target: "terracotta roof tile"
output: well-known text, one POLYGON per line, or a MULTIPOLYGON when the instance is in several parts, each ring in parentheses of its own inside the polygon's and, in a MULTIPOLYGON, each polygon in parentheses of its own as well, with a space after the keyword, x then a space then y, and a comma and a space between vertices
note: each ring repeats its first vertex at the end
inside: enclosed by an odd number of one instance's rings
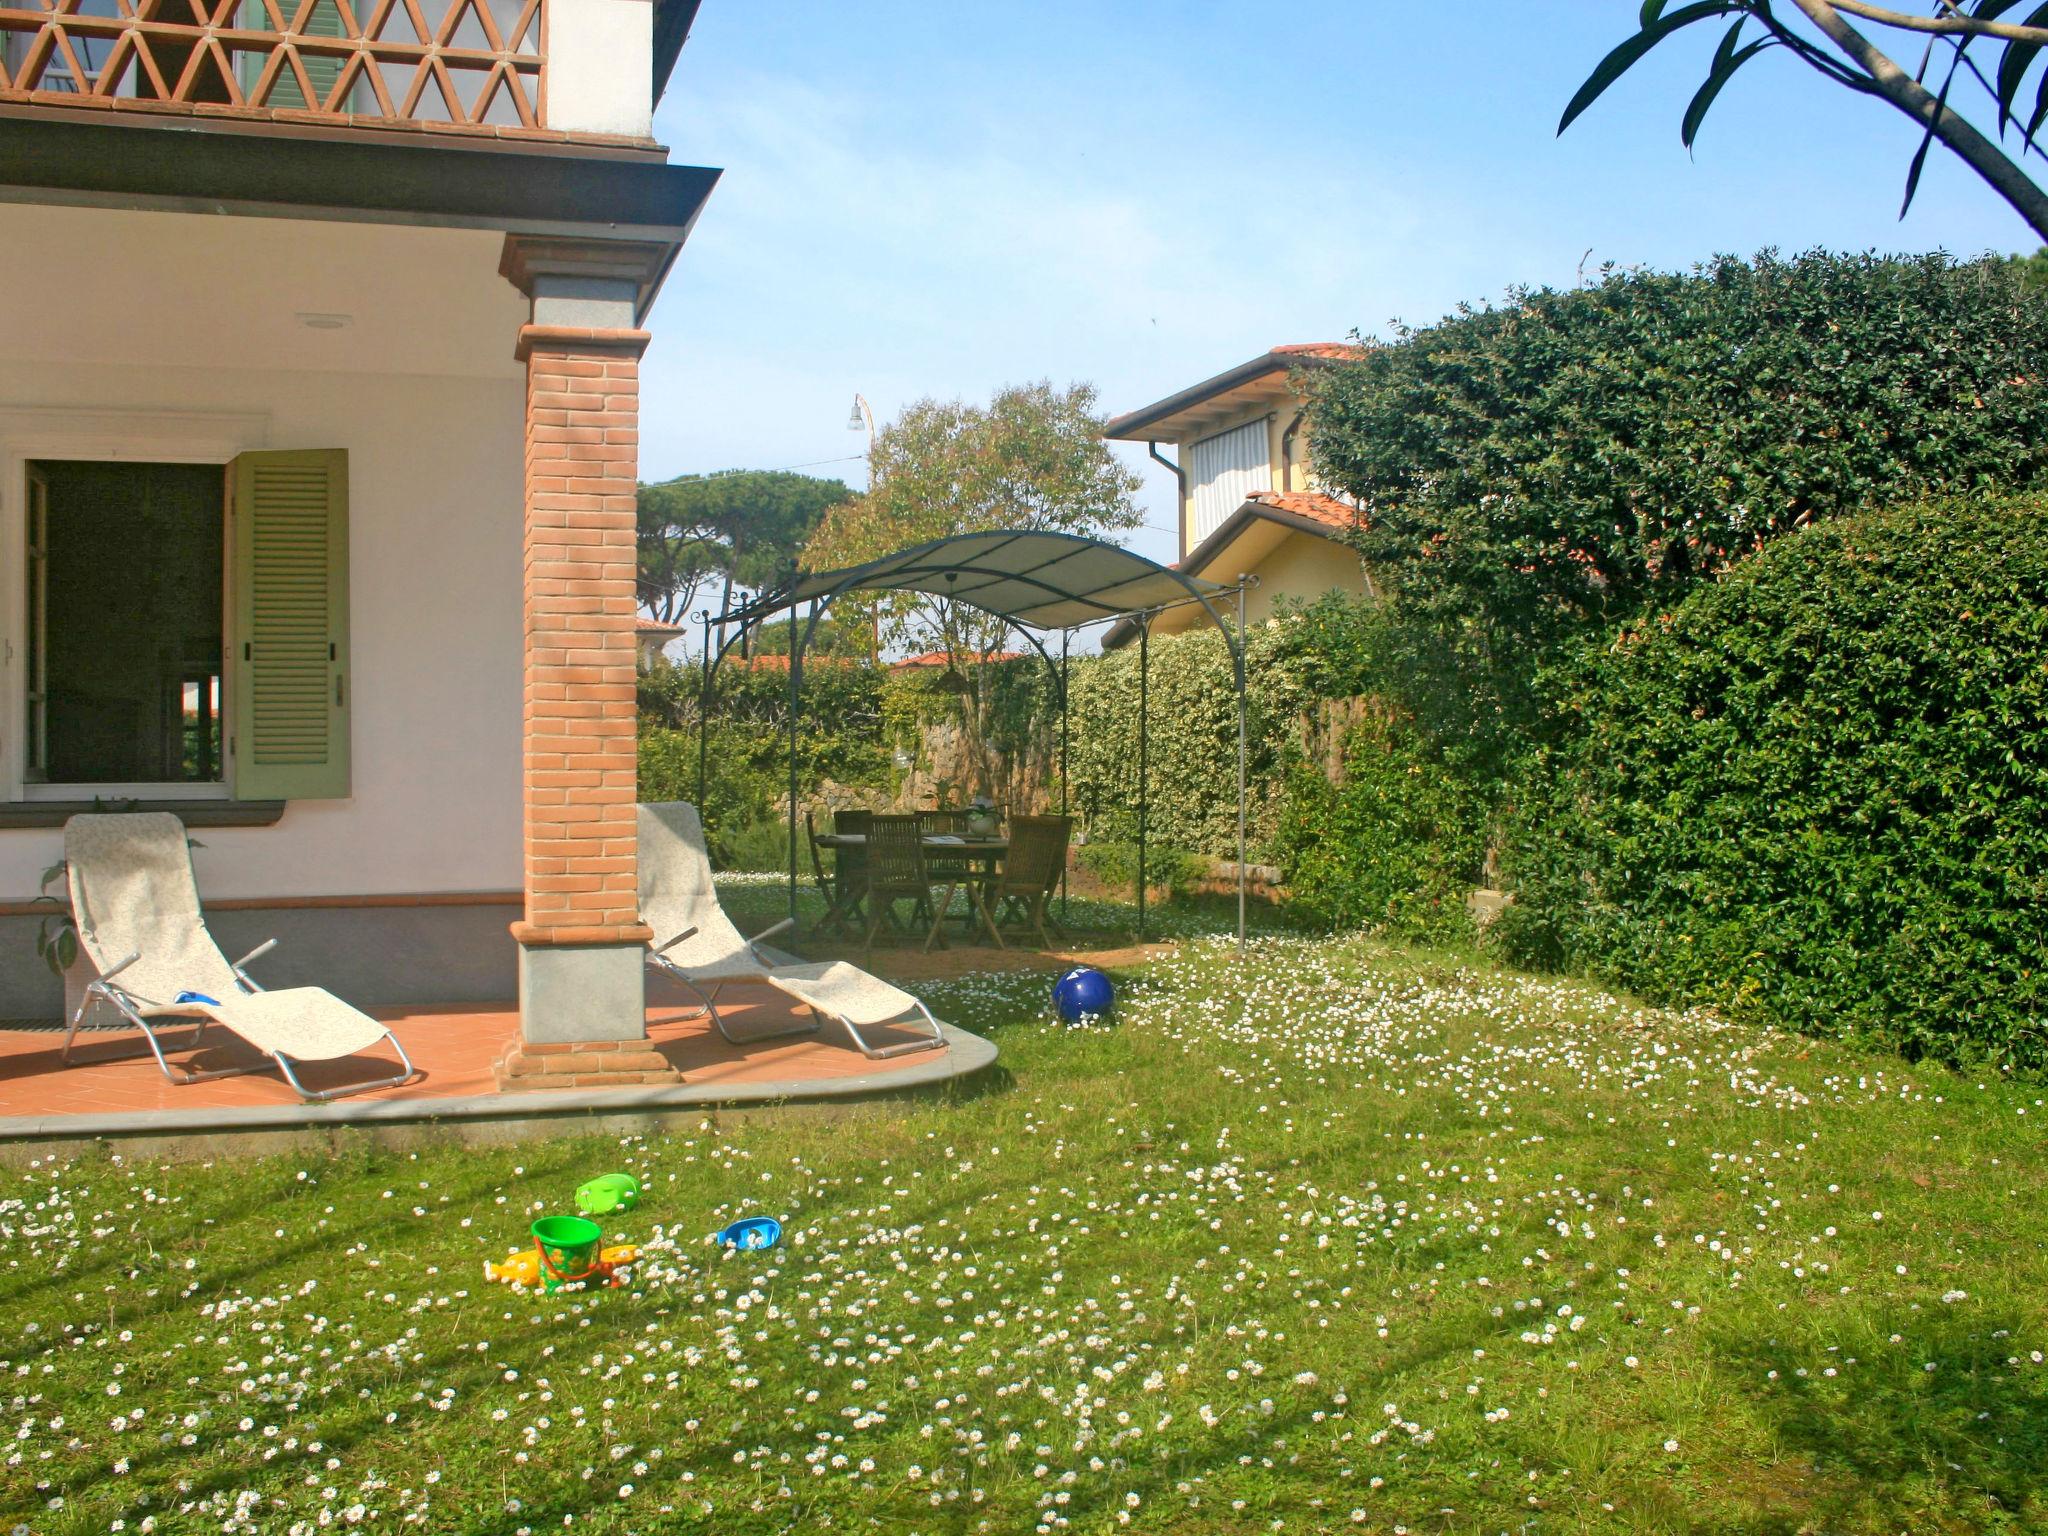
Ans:
POLYGON ((1285 344, 1273 347, 1271 353, 1277 356, 1295 356, 1327 360, 1346 360, 1360 358, 1366 355, 1367 349, 1356 344, 1323 342, 1319 343, 1285 344))
MULTIPOLYGON (((889 663, 892 670, 945 667, 950 663, 946 651, 932 651, 911 656, 889 663)), ((968 658, 985 663, 1007 662, 1024 659, 1026 653, 1015 651, 985 652, 977 658, 968 658)))
POLYGON ((1359 526, 1362 516, 1360 509, 1337 498, 1320 493, 1298 492, 1254 491, 1248 495, 1247 500, 1266 507, 1347 531, 1359 526))

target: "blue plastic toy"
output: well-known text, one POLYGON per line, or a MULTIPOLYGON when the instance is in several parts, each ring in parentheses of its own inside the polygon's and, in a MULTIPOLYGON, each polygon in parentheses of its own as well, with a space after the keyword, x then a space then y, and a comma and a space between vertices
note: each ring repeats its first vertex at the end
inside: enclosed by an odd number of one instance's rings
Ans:
POLYGON ((1061 975, 1053 987, 1054 1002, 1060 1017, 1070 1023, 1077 1022, 1084 1016, 1105 1016, 1113 1009, 1115 997, 1113 985, 1106 973, 1091 967, 1077 967, 1061 975))
POLYGON ((719 1232, 712 1234, 712 1241, 723 1246, 748 1251, 766 1250, 773 1247, 780 1241, 781 1231, 779 1221, 771 1217, 756 1216, 736 1220, 719 1232))
POLYGON ((180 991, 174 1000, 175 1004, 205 1004, 211 1006, 219 1006, 218 1000, 205 994, 190 990, 180 991))

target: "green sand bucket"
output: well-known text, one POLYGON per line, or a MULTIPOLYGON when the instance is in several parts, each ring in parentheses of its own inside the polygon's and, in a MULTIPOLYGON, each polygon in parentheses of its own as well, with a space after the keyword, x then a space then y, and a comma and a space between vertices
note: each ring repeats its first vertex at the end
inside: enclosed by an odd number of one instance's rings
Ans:
POLYGON ((589 1280, 600 1273, 599 1254, 602 1232, 598 1224, 579 1216, 548 1216, 535 1220, 530 1229, 541 1259, 545 1292, 555 1292, 567 1284, 589 1280))

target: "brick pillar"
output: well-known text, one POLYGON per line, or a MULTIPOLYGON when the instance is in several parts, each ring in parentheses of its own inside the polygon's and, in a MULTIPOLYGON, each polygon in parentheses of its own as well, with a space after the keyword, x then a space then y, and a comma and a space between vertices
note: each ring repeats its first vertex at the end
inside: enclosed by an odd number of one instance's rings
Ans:
POLYGON ((520 330, 516 353, 526 366, 524 554, 523 919, 512 927, 519 946, 522 1042, 500 1066, 500 1082, 531 1086, 613 1086, 673 1078, 664 1060, 645 1045, 644 965, 649 930, 640 920, 637 897, 635 661, 638 362, 649 335, 633 325, 632 288, 625 279, 590 271, 611 253, 599 242, 508 243, 507 275, 534 297, 533 319, 520 330), (556 298, 549 279, 573 257, 556 298))

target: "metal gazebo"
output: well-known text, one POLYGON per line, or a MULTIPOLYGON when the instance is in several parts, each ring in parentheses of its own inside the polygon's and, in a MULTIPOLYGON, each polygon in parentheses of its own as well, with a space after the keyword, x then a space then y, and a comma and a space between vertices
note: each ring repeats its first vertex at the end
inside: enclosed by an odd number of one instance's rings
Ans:
POLYGON ((1137 628, 1140 652, 1137 932, 1145 937, 1145 857, 1149 802, 1149 637, 1152 620, 1166 608, 1197 604, 1224 635, 1231 656, 1237 700, 1237 825, 1238 943, 1246 939, 1246 788, 1247 748, 1244 596, 1249 578, 1229 587, 1198 579, 1113 544, 1064 532, 1019 530, 960 534, 914 546, 862 565, 819 573, 794 573, 776 586, 716 617, 722 633, 715 650, 711 642, 712 617, 706 613, 700 701, 699 804, 704 800, 708 766, 708 718, 719 666, 731 646, 781 612, 790 613, 789 702, 789 914, 795 917, 798 885, 798 728, 802 683, 802 657, 831 603, 851 592, 914 592, 962 603, 1004 620, 1030 644, 1051 673, 1060 712, 1059 770, 1062 814, 1071 811, 1067 766, 1067 671, 1072 634, 1100 623, 1128 618, 1137 628), (1235 599, 1235 627, 1218 612, 1217 602, 1235 599), (1055 633, 1061 642, 1056 662, 1047 643, 1055 633), (796 621, 805 604, 810 608, 800 631, 796 621))

